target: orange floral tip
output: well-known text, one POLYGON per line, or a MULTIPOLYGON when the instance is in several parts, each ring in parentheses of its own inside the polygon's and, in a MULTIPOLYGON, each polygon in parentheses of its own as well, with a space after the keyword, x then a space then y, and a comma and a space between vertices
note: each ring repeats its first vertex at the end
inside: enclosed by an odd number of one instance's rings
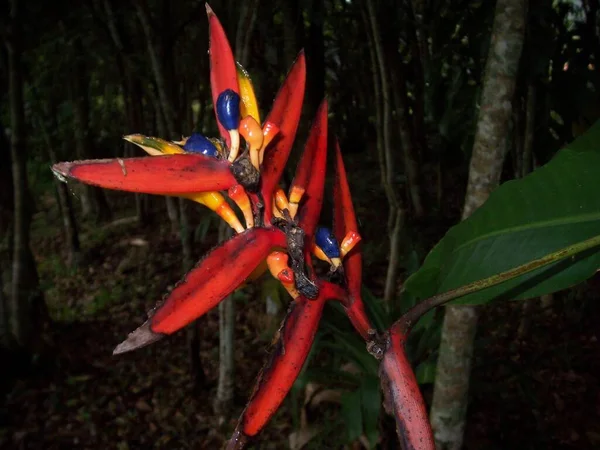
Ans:
POLYGON ((246 141, 252 150, 253 149, 258 150, 263 144, 264 136, 261 128, 257 121, 251 116, 245 116, 240 122, 239 132, 246 141))
POLYGON ((251 205, 250 200, 243 186, 238 184, 229 188, 228 193, 229 197, 233 200, 240 209, 244 217, 246 224, 246 228, 252 228, 254 225, 254 219, 251 205))
POLYGON ((265 150, 279 132, 279 127, 272 122, 268 121, 264 123, 262 130, 263 136, 264 137, 261 149, 259 155, 260 160, 260 164, 262 164, 264 158, 264 154, 265 150))
POLYGON ((331 260, 330 259, 320 247, 315 244, 313 244, 312 249, 313 254, 319 259, 326 262, 331 264, 331 260))
POLYGON ((264 137, 259 124, 252 116, 248 115, 240 121, 239 132, 249 146, 249 151, 252 165, 258 170, 260 167, 260 158, 259 153, 263 143, 264 137))
POLYGON ((279 273, 285 269, 289 267, 288 264, 289 257, 286 252, 276 251, 272 251, 267 257, 267 263, 269 270, 273 277, 278 278, 279 273))
POLYGON ((203 204, 213 211, 226 221, 238 234, 245 230, 234 211, 229 205, 221 193, 217 192, 207 192, 194 195, 192 199, 203 204))
POLYGON ((277 206, 275 198, 273 198, 273 202, 272 211, 274 216, 278 218, 283 218, 283 215, 277 206))
POLYGON ((276 191, 274 196, 275 200, 275 204, 280 211, 282 211, 285 209, 289 209, 289 203, 285 193, 282 188, 278 188, 276 191))
POLYGON ((331 260, 331 265, 335 268, 337 268, 342 265, 342 262, 340 257, 332 257, 331 260))
POLYGON ((358 232, 354 231, 349 231, 344 238, 340 246, 340 249, 342 258, 354 248, 362 239, 358 232))
POLYGON ((305 189, 302 187, 294 185, 291 189, 289 198, 290 202, 294 203, 299 204, 300 201, 303 195, 304 195, 305 189))
POLYGON ((267 258, 267 263, 271 274, 281 282, 284 287, 293 298, 296 298, 300 295, 295 286, 294 276, 293 272, 288 265, 288 256, 285 252, 273 251, 267 258))
POLYGON ((156 156, 164 154, 175 154, 184 153, 183 149, 174 143, 169 142, 157 137, 150 137, 139 134, 133 134, 122 137, 127 141, 137 145, 152 156, 156 156))
POLYGON ((300 295, 299 291, 295 288, 295 280, 293 272, 289 267, 280 272, 277 277, 283 286, 293 299, 297 299, 300 295))
POLYGON ((288 209, 292 218, 296 216, 298 209, 300 201, 305 191, 305 189, 299 186, 293 185, 290 191, 289 204, 288 209))

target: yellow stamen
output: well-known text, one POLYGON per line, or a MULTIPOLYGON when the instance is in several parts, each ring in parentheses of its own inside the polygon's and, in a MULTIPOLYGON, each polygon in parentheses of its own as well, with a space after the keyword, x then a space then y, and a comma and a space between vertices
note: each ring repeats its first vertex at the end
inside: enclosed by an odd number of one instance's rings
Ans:
POLYGON ((250 200, 243 186, 237 184, 228 189, 228 193, 229 197, 235 202, 242 212, 246 223, 246 228, 252 228, 254 225, 254 221, 252 209, 251 205, 250 200))
POLYGON ((354 231, 349 231, 344 238, 340 246, 340 250, 342 258, 354 248, 362 239, 358 232, 354 231))
POLYGON ((294 277, 294 273, 288 265, 288 256, 285 252, 274 251, 267 258, 267 264, 272 275, 279 280, 291 296, 295 299, 300 295, 295 286, 294 277))

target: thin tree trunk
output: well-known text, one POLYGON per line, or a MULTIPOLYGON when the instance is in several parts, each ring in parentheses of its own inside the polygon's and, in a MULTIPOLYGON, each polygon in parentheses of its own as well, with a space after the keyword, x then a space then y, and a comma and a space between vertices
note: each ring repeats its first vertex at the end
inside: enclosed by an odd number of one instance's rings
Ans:
POLYGON ((400 76, 401 70, 398 63, 398 58, 396 58, 396 63, 392 75, 392 89, 396 111, 396 117, 398 132, 402 149, 404 167, 406 174, 409 197, 412 205, 414 218, 421 219, 425 214, 422 198, 419 176, 419 166, 414 147, 413 131, 408 120, 409 115, 406 105, 406 88, 404 79, 400 76))
POLYGON ((283 50, 285 67, 290 67, 303 43, 304 39, 304 23, 298 0, 288 0, 281 3, 283 22, 283 50))
MULTIPOLYGON (((167 215, 171 224, 171 233, 176 234, 179 230, 179 216, 176 201, 173 197, 165 196, 165 202, 167 211, 167 215)), ((161 108, 160 103, 155 94, 152 97, 154 107, 156 122, 156 127, 160 136, 167 136, 167 131, 161 108)))
MULTIPOLYGON (((154 37, 156 33, 151 24, 148 8, 145 0, 136 0, 135 3, 137 14, 143 29, 146 40, 147 48, 156 85, 161 106, 167 129, 168 135, 163 135, 166 139, 175 138, 180 131, 176 125, 176 110, 173 106, 172 101, 172 91, 167 84, 166 75, 166 69, 162 59, 160 58, 156 47, 154 43, 154 37)), ((160 44, 164 45, 165 41, 160 44)))
POLYGON ((22 4, 19 0, 11 0, 10 21, 7 38, 10 116, 12 170, 14 202, 12 279, 10 297, 10 329, 18 344, 27 349, 31 347, 37 335, 42 332, 41 321, 45 307, 43 295, 39 287, 37 270, 30 246, 30 227, 32 214, 28 186, 26 162, 25 116, 24 112, 23 85, 21 8, 22 4))
MULTIPOLYGON (((175 139, 179 131, 176 126, 175 109, 173 105, 169 93, 173 91, 167 84, 165 70, 165 64, 158 54, 157 46, 154 42, 154 34, 147 5, 144 0, 136 0, 135 4, 137 13, 146 39, 147 49, 150 60, 158 95, 158 98, 153 98, 157 116, 157 122, 159 133, 163 138, 170 139, 175 139)), ((177 232, 179 228, 178 208, 174 199, 170 197, 166 197, 167 212, 171 223, 173 232, 177 232)), ((160 43, 164 46, 164 42, 160 43)))
POLYGON ((3 274, 4 276, 4 267, 0 264, 0 348, 8 348, 10 345, 11 336, 10 329, 9 311, 8 304, 8 299, 4 291, 3 274))
POLYGON ((235 46, 236 52, 236 60, 245 67, 249 61, 249 52, 252 33, 256 19, 257 11, 259 7, 259 0, 248 0, 250 1, 240 3, 240 18, 238 21, 235 46))
MULTIPOLYGON (((71 93, 72 99, 75 135, 77 146, 78 158, 83 159, 92 159, 97 156, 91 134, 89 123, 90 104, 89 103, 89 87, 87 81, 89 79, 83 58, 84 52, 81 42, 75 40, 72 44, 74 48, 73 54, 74 62, 73 66, 74 70, 73 80, 71 93)), ((112 215, 105 191, 99 188, 88 186, 82 189, 82 206, 84 214, 89 213, 88 208, 94 211, 97 221, 105 221, 110 219, 112 215)))
MULTIPOLYGON (((67 184, 62 182, 55 177, 53 177, 58 199, 59 206, 61 213, 67 249, 67 264, 73 268, 77 267, 81 261, 81 249, 77 224, 71 197, 67 184)), ((58 161, 54 147, 54 143, 50 137, 48 130, 40 118, 39 125, 45 141, 49 159, 52 165, 56 164, 58 161)), ((51 128, 56 129, 55 117, 56 111, 52 107, 50 113, 52 123, 51 128)), ((65 141, 64 145, 69 146, 65 141)))
MULTIPOLYGON (((231 409, 233 401, 235 384, 234 379, 234 339, 235 317, 235 305, 233 295, 230 295, 218 305, 219 317, 219 374, 217 392, 213 405, 216 414, 221 417, 225 417, 231 409)), ((232 230, 225 222, 221 222, 219 226, 219 241, 222 242, 228 239, 232 236, 232 230)))
MULTIPOLYGON (((523 149, 521 165, 521 173, 523 177, 531 172, 533 159, 533 145, 535 133, 536 120, 535 116, 536 106, 536 88, 533 83, 528 83, 525 113, 525 127, 523 139, 523 149)), ((523 303, 521 320, 518 331, 518 335, 521 339, 529 333, 531 326, 531 320, 537 302, 536 299, 529 299, 523 303)))
POLYGON ((325 95, 325 49, 323 31, 324 23, 325 5, 322 0, 312 0, 309 12, 309 25, 306 57, 307 71, 307 102, 309 107, 308 111, 311 117, 313 117, 325 95))
MULTIPOLYGON (((499 184, 505 153, 505 138, 508 131, 519 63, 523 45, 526 16, 526 0, 497 0, 490 47, 485 70, 480 112, 475 137, 469 172, 469 178, 462 218, 466 219, 485 202, 490 194, 499 184)), ((477 319, 477 309, 469 306, 447 306, 444 321, 431 412, 431 419, 438 450, 459 450, 462 446, 465 424, 470 370, 477 319)))
POLYGON ((396 296, 397 288, 397 282, 396 278, 399 262, 399 252, 400 240, 403 227, 404 209, 401 199, 396 193, 394 179, 396 171, 392 146, 392 104, 390 84, 379 26, 375 7, 372 0, 366 0, 368 22, 370 26, 372 41, 372 51, 378 67, 382 105, 382 115, 381 120, 382 132, 381 136, 383 140, 380 157, 380 166, 382 173, 382 183, 385 190, 389 206, 388 229, 390 240, 390 253, 387 271, 384 295, 385 303, 391 306, 391 303, 396 296))

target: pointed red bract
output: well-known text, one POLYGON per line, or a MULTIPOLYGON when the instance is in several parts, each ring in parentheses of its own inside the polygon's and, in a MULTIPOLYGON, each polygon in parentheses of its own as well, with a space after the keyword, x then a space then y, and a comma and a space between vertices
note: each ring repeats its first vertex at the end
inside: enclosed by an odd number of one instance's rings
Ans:
POLYGON ((278 229, 252 228, 242 233, 237 235, 214 249, 199 263, 186 276, 173 290, 167 297, 163 304, 156 309, 150 319, 150 328, 154 333, 171 334, 198 318, 214 307, 243 283, 274 247, 285 247, 286 243, 285 235, 278 229))
MULTIPOLYGON (((362 273, 362 256, 358 245, 346 255, 343 262, 347 283, 348 297, 346 307, 348 316, 355 328, 365 340, 371 339, 369 332, 373 329, 365 310, 361 295, 362 273)), ((336 174, 334 188, 334 234, 340 244, 348 232, 353 231, 358 232, 358 226, 353 205, 345 168, 339 144, 336 139, 336 174)))
POLYGON ((280 330, 279 339, 269 361, 260 373, 251 398, 241 417, 232 441, 238 441, 245 436, 254 437, 261 431, 278 409, 294 383, 305 362, 314 340, 325 302, 329 300, 340 300, 344 295, 344 291, 334 284, 319 281, 319 297, 313 301, 301 296, 293 302, 280 330))
POLYGON ((229 164, 225 161, 198 154, 177 154, 161 156, 89 160, 57 163, 52 168, 53 172, 60 178, 65 179, 70 178, 88 184, 104 188, 133 192, 164 195, 173 195, 221 190, 225 190, 237 183, 229 168, 229 164))
MULTIPOLYGON (((262 183, 261 192, 264 199, 270 199, 279 182, 286 164, 294 141, 301 113, 305 90, 306 70, 304 51, 301 51, 291 68, 275 99, 273 106, 266 120, 273 123, 279 127, 279 132, 265 152, 261 173, 262 183)), ((272 215, 272 206, 270 201, 265 201, 265 222, 269 225, 272 215)))
POLYGON ((393 328, 389 333, 387 345, 380 367, 380 377, 385 398, 384 405, 390 414, 395 418, 398 437, 401 443, 401 447, 406 449, 435 450, 435 446, 426 407, 413 371, 404 350, 405 336, 393 328))
POLYGON ((299 224, 304 231, 306 238, 306 242, 311 242, 314 233, 319 220, 323 200, 327 158, 328 107, 327 100, 323 100, 317 112, 316 117, 311 127, 304 154, 299 165, 293 185, 296 185, 296 178, 306 183, 305 192, 303 196, 302 205, 299 210, 299 224))
POLYGON ((337 240, 341 243, 346 235, 350 231, 358 231, 358 227, 346 173, 341 151, 337 139, 335 140, 336 158, 336 172, 334 188, 334 234, 337 240))
MULTIPOLYGON (((236 66, 232 50, 224 30, 219 20, 207 3, 206 7, 209 23, 209 46, 210 68, 210 78, 213 104, 216 116, 217 108, 217 99, 222 92, 229 89, 239 94, 236 66)), ((217 123, 221 137, 225 140, 228 146, 230 145, 230 136, 226 129, 222 126, 217 117, 217 123)))
POLYGON ((312 345, 322 313, 325 301, 321 296, 316 301, 300 297, 290 304, 290 310, 280 330, 281 335, 275 349, 270 356, 270 361, 259 376, 255 391, 240 421, 239 427, 241 432, 248 436, 254 436, 258 434, 279 408, 301 370, 312 345))

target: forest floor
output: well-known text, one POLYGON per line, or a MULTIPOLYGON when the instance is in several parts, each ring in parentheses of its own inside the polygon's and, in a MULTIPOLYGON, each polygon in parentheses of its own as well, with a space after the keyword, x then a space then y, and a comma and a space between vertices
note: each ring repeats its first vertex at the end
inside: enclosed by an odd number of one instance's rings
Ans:
MULTIPOLYGON (((141 227, 134 221, 123 220, 103 226, 84 225, 81 238, 85 256, 76 272, 66 268, 57 212, 51 197, 44 200, 36 217, 33 246, 53 321, 48 333, 55 354, 35 364, 35 371, 14 373, 0 411, 0 449, 124 449, 151 448, 178 449, 220 449, 229 436, 253 386, 254 380, 268 353, 274 325, 265 324, 264 306, 252 301, 251 294, 239 298, 236 307, 236 394, 234 410, 222 420, 214 415, 212 405, 218 374, 218 315, 216 309, 201 319, 201 354, 207 379, 206 385, 197 389, 191 377, 185 331, 134 352, 113 358, 111 350, 144 320, 145 314, 181 276, 180 246, 178 237, 161 225, 141 227)), ((528 332, 517 338, 521 314, 521 303, 492 306, 483 310, 472 378, 465 449, 591 449, 600 447, 600 363, 598 281, 593 279, 580 289, 556 295, 554 312, 533 314, 528 332)), ((288 401, 261 435, 257 449, 288 449, 288 439, 294 428, 288 401)), ((381 286, 378 267, 366 265, 364 278, 376 293, 381 286)), ((197 245, 197 257, 212 245, 197 245)), ((332 444, 329 448, 361 448, 359 444, 349 447, 332 444)), ((359 207, 359 215, 369 214, 369 208, 359 207)), ((425 397, 430 398, 431 386, 424 386, 425 397)), ((368 228, 382 221, 367 221, 368 228)))

